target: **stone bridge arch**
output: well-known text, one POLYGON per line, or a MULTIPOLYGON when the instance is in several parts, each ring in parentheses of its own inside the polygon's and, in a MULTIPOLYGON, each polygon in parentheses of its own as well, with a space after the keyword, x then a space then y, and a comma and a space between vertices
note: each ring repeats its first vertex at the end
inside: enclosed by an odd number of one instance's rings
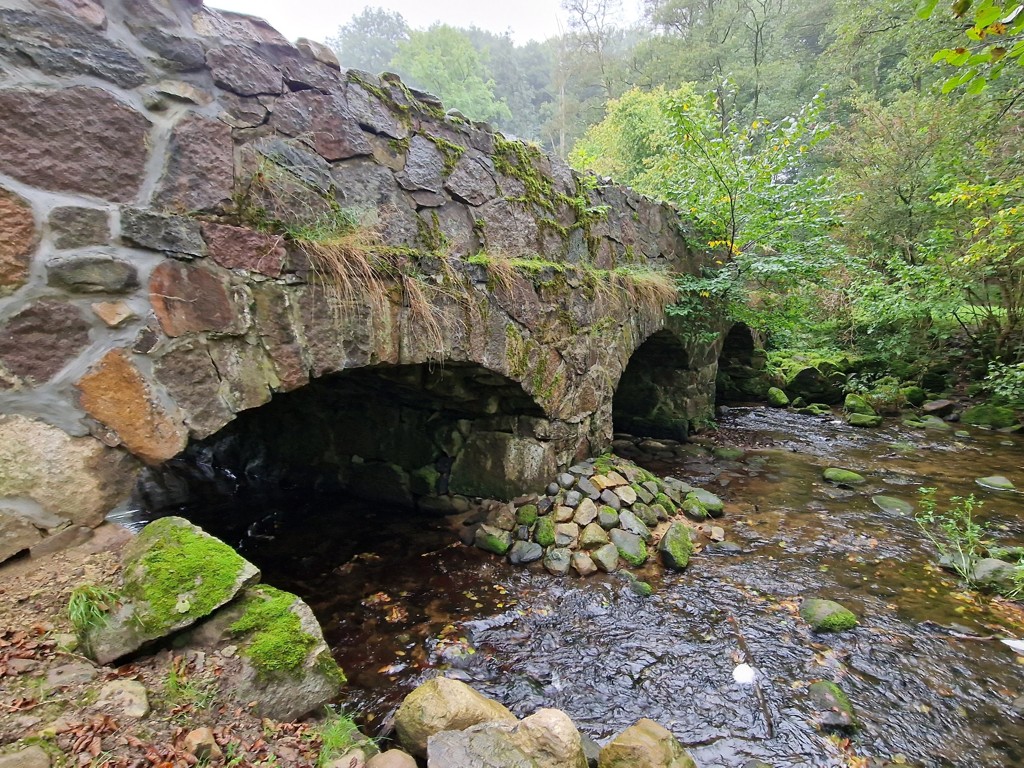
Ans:
MULTIPOLYGON (((439 365, 442 370, 485 371, 517 386, 531 405, 531 440, 542 444, 544 472, 605 448, 611 440, 613 392, 639 342, 665 327, 673 273, 698 273, 709 259, 691 246, 692 228, 670 207, 598 179, 581 177, 537 148, 466 120, 394 78, 343 69, 329 50, 308 40, 293 45, 257 18, 207 9, 195 0, 109 1, 88 7, 21 0, 0 11, 0 380, 0 504, 40 519, 95 523, 123 493, 140 465, 159 466, 274 400, 352 371, 439 365), (316 256, 354 230, 380 273, 373 290, 356 289, 331 298, 331 267, 316 256), (76 485, 88 491, 75 500, 65 490, 76 485), (39 41, 58 38, 66 44, 53 50, 39 41)), ((694 413, 711 398, 703 357, 690 350, 694 413)))

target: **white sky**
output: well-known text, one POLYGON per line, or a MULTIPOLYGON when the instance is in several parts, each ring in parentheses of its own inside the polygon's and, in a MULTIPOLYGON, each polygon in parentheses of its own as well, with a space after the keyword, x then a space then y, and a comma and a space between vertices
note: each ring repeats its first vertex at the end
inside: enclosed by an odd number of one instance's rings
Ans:
MULTIPOLYGON (((523 44, 531 39, 543 40, 560 33, 559 22, 565 27, 565 17, 558 0, 208 0, 207 5, 215 8, 251 14, 263 18, 289 39, 304 37, 322 42, 367 5, 398 11, 412 28, 423 29, 438 21, 454 26, 474 26, 497 33, 511 32, 516 43, 523 44)), ((631 22, 639 16, 639 0, 623 0, 625 22, 631 22)))

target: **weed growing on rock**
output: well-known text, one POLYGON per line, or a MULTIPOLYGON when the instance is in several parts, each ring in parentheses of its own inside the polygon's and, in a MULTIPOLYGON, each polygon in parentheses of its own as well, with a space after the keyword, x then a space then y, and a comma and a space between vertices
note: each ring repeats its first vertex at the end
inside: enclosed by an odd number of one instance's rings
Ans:
POLYGON ((973 494, 965 498, 956 496, 950 498, 950 507, 944 512, 939 511, 935 497, 936 488, 920 488, 921 498, 915 520, 929 541, 933 544, 940 554, 965 582, 971 583, 974 566, 982 556, 985 548, 983 541, 986 532, 984 526, 975 520, 973 513, 984 504, 976 500, 973 494))
POLYGON ((80 642, 93 630, 103 626, 106 622, 109 614, 119 602, 119 597, 116 592, 105 587, 87 584, 75 588, 71 593, 67 610, 68 616, 75 630, 80 642))
POLYGON ((322 743, 316 764, 316 768, 325 768, 334 760, 340 757, 363 741, 364 739, 352 717, 344 711, 330 709, 329 714, 319 729, 319 736, 322 743))

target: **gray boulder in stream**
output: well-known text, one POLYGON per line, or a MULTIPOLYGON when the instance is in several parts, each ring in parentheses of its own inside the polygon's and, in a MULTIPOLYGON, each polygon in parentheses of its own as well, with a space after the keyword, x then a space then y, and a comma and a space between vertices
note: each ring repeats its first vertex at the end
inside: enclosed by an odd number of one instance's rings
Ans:
POLYGON ((828 681, 820 680, 811 684, 808 689, 808 698, 815 711, 818 722, 824 730, 850 730, 857 727, 854 709, 849 699, 837 685, 828 681))
POLYGON ((800 608, 800 615, 811 627, 815 632, 833 632, 844 631, 856 627, 858 623, 857 617, 850 611, 835 601, 813 598, 806 598, 800 608))
POLYGON ((624 731, 601 750, 598 764, 599 768, 697 768, 693 759, 672 733, 654 721, 647 719, 642 719, 624 731))

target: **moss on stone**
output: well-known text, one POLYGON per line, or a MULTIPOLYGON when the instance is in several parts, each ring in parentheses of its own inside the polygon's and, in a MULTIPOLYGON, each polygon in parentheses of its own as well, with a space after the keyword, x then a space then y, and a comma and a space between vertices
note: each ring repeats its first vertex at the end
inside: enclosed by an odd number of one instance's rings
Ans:
POLYGON ((185 617, 203 617, 231 598, 245 563, 244 559, 228 545, 213 537, 199 533, 191 526, 175 518, 162 518, 151 523, 142 530, 135 545, 144 552, 136 564, 143 570, 138 578, 133 578, 125 590, 128 595, 143 601, 137 618, 147 627, 171 626, 185 617))
POLYGON ((425 138, 432 142, 442 154, 444 167, 443 174, 445 179, 453 173, 458 162, 461 157, 466 151, 466 147, 454 143, 446 139, 428 134, 423 134, 425 138))
POLYGON ((537 506, 533 504, 526 504, 518 509, 516 513, 516 520, 519 525, 523 525, 532 526, 538 521, 539 513, 537 506))
POLYGON ((555 540, 555 524, 554 519, 550 516, 540 517, 537 523, 537 526, 534 537, 536 543, 544 547, 554 546, 555 540))
POLYGON ((505 327, 506 343, 506 353, 508 361, 509 373, 513 378, 520 379, 526 374, 529 366, 529 348, 526 340, 514 324, 510 323, 505 327))
POLYGON ((1006 407, 989 404, 981 404, 968 409, 961 415, 961 421, 967 424, 994 429, 1002 429, 1016 425, 1018 421, 1013 410, 1006 407))
POLYGON ((302 629, 300 618, 290 609, 298 599, 295 595, 264 585, 251 589, 242 616, 230 626, 230 632, 237 636, 248 636, 242 651, 260 673, 292 672, 302 667, 317 639, 302 629))
POLYGON ((658 493, 655 497, 654 503, 659 504, 664 507, 669 514, 675 514, 678 510, 678 506, 666 493, 658 493))

